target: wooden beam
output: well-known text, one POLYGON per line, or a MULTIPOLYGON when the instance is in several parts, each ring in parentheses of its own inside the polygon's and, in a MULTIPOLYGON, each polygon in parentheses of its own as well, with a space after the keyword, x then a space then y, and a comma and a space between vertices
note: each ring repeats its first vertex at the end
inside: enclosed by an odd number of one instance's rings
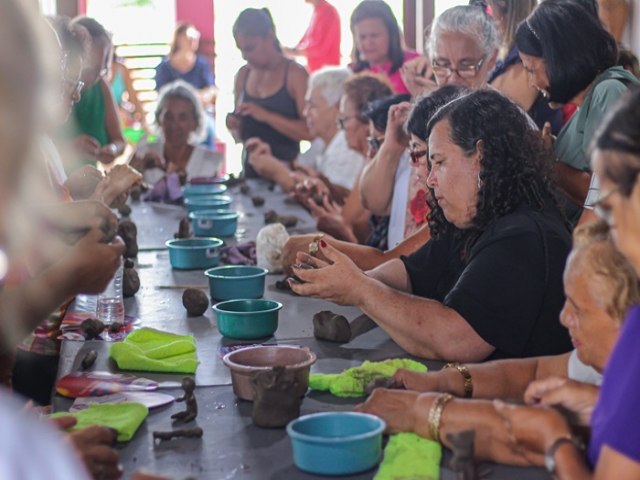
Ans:
POLYGON ((424 34, 426 29, 430 26, 434 16, 435 7, 434 6, 435 0, 403 0, 403 14, 404 18, 403 27, 405 44, 407 48, 413 49, 423 53, 425 39, 424 34))

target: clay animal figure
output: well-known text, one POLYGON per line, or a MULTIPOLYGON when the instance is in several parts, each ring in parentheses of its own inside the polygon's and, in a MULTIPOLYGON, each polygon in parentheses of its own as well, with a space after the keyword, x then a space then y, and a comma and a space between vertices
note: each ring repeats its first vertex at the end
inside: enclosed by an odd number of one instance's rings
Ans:
POLYGON ((132 258, 136 257, 138 253, 137 232, 137 227, 135 223, 130 220, 120 220, 118 227, 118 234, 122 239, 126 246, 124 257, 128 258, 132 258))
POLYGON ((479 480, 477 468, 474 458, 474 452, 475 430, 466 430, 461 432, 451 433, 446 435, 448 441, 450 442, 453 455, 449 465, 452 470, 456 473, 456 480, 479 480))
POLYGON ((189 377, 184 377, 182 383, 182 387, 184 391, 184 395, 176 399, 176 402, 185 402, 186 407, 185 411, 179 412, 171 416, 171 418, 178 422, 188 423, 196 418, 198 413, 197 401, 195 395, 195 382, 193 378, 189 377))
POLYGON ((153 432, 153 439, 162 441, 163 440, 170 440, 174 438, 184 437, 185 438, 201 438, 203 435, 203 430, 199 427, 188 429, 182 429, 170 431, 157 431, 153 432))
POLYGON ((301 398, 299 394, 299 384, 294 371, 288 370, 282 366, 276 366, 270 370, 258 372, 253 375, 251 380, 255 390, 252 415, 253 423, 260 427, 267 428, 280 428, 286 426, 288 422, 298 417, 300 413, 301 398))

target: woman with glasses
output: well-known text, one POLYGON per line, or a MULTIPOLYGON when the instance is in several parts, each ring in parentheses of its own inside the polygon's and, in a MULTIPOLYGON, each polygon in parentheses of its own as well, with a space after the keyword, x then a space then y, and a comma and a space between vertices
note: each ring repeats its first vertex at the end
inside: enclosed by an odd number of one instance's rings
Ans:
POLYGON ((98 161, 103 164, 111 164, 117 157, 123 153, 126 143, 122 135, 118 113, 109 84, 105 78, 108 73, 111 62, 112 48, 111 36, 100 23, 93 19, 86 17, 76 17, 71 24, 84 27, 91 37, 91 46, 86 55, 80 80, 84 83, 80 101, 74 105, 70 123, 78 158, 76 164, 66 165, 67 174, 81 166, 94 164, 98 161))
POLYGON ((395 93, 409 93, 401 74, 401 69, 404 63, 418 56, 417 52, 403 50, 401 35, 397 20, 388 4, 381 0, 363 0, 355 9, 350 19, 351 31, 353 36, 354 50, 353 55, 354 61, 349 67, 355 72, 369 71, 385 75, 388 79, 395 93))
POLYGON ((516 45, 532 86, 541 91, 552 105, 575 104, 579 109, 564 126, 554 141, 552 137, 548 137, 558 159, 554 167, 558 185, 567 200, 567 215, 574 224, 582 213, 582 207, 590 208, 598 189, 595 184, 588 199, 591 172, 588 157, 588 146, 607 112, 630 86, 639 83, 633 75, 616 65, 618 50, 614 39, 605 29, 597 16, 580 2, 569 0, 544 0, 518 28, 516 34, 516 45))

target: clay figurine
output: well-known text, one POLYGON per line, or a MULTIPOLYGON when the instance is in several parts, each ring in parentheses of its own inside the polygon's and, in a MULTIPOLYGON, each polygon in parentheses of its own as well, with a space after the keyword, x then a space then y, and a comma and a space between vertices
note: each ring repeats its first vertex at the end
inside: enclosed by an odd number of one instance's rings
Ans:
POLYGON ((453 455, 449 465, 453 472, 455 472, 457 480, 478 480, 479 478, 474 457, 474 452, 475 430, 466 430, 458 432, 446 434, 446 438, 450 442, 453 455))
POLYGON ((105 327, 104 323, 99 320, 95 318, 90 318, 85 320, 81 323, 80 328, 83 332, 85 336, 86 340, 92 340, 96 338, 104 331, 105 327))
POLYGON ((372 394, 374 390, 378 388, 393 389, 398 388, 396 381, 393 377, 387 377, 381 376, 375 378, 368 383, 365 387, 365 394, 368 396, 372 394))
POLYGON ((299 384, 295 372, 282 366, 275 366, 271 370, 256 372, 252 377, 251 381, 255 391, 253 403, 252 419, 255 425, 266 428, 280 428, 299 416, 302 399, 299 394, 299 384))
POLYGON ((347 319, 343 316, 330 311, 320 311, 313 316, 314 337, 318 339, 341 343, 345 343, 350 341, 352 337, 351 328, 347 319))
POLYGON ((177 233, 175 233, 174 238, 179 239, 191 238, 192 234, 191 233, 191 225, 189 219, 185 217, 185 218, 181 219, 179 223, 179 228, 177 233))
POLYGON ((205 313, 209 305, 209 300, 206 294, 201 290, 192 288, 188 288, 183 293, 182 298, 182 302, 189 316, 200 316, 205 313))
POLYGON ((82 359, 81 364, 82 369, 85 370, 91 367, 95 362, 97 358, 97 352, 94 350, 89 350, 84 356, 82 359))
POLYGON ((255 207, 260 207, 264 205, 265 201, 265 200, 263 197, 259 196, 253 196, 251 199, 254 206, 255 207))
POLYGON ((128 298, 134 296, 138 292, 140 288, 140 279, 137 271, 133 268, 127 268, 125 264, 123 275, 123 297, 128 298))
POLYGON ((138 253, 137 232, 137 227, 135 223, 130 220, 120 220, 118 227, 118 234, 122 239, 126 246, 126 250, 124 256, 128 258, 132 258, 136 257, 138 253))
POLYGON ((172 415, 171 418, 178 422, 187 423, 195 419, 197 416, 198 411, 197 402, 194 392, 196 384, 193 378, 189 377, 184 377, 182 381, 182 387, 184 391, 184 395, 176 399, 176 402, 180 402, 184 401, 186 406, 186 410, 172 415))
POLYGON ((157 439, 161 441, 166 440, 170 440, 174 438, 184 437, 185 438, 201 438, 203 435, 203 430, 199 427, 188 429, 184 429, 169 431, 163 431, 165 432, 157 431, 153 432, 153 437, 154 441, 157 439))

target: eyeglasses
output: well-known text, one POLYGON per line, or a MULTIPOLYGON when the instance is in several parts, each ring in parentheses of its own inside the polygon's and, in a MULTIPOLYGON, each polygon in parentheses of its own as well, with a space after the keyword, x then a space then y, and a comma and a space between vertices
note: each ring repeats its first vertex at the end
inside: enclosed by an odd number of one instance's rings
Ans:
POLYGON ((441 78, 448 78, 452 76, 454 72, 461 78, 471 79, 476 77, 485 60, 484 55, 476 64, 464 64, 457 67, 459 68, 453 68, 449 65, 444 65, 438 64, 436 60, 432 60, 432 67, 434 75, 441 78))
POLYGON ((593 204, 593 209, 596 216, 604 221, 608 224, 610 224, 612 219, 612 209, 608 206, 604 206, 603 203, 614 194, 620 191, 620 187, 615 187, 609 191, 599 196, 599 197, 593 204))
POLYGON ((344 130, 345 128, 346 121, 353 118, 357 118, 356 114, 351 116, 339 116, 337 119, 337 121, 339 128, 344 130))
POLYGON ((371 150, 375 152, 379 150, 381 146, 384 141, 384 137, 374 137, 371 136, 367 137, 367 143, 371 150))
POLYGON ((422 150, 413 150, 413 149, 409 151, 409 154, 412 166, 417 166, 419 163, 421 158, 425 157, 426 156, 428 152, 426 149, 422 150))

